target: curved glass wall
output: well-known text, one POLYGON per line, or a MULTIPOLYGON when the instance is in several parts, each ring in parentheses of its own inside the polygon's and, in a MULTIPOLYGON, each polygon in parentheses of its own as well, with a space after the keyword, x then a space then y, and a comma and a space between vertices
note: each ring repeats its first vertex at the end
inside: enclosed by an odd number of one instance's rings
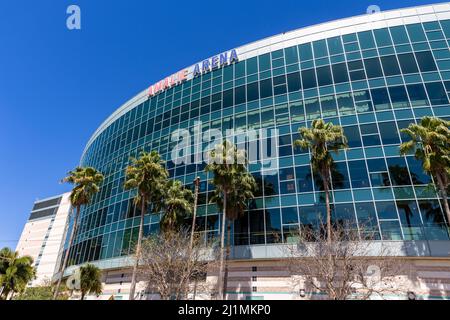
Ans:
MULTIPOLYGON (((298 128, 309 125, 313 119, 322 118, 344 127, 350 148, 336 157, 337 172, 333 177, 333 220, 350 219, 356 228, 361 225, 369 226, 379 240, 440 240, 449 238, 437 193, 429 185, 431 178, 422 171, 420 162, 410 156, 399 156, 398 145, 407 138, 399 131, 424 116, 438 116, 450 120, 449 94, 450 90, 450 19, 352 33, 285 48, 247 59, 201 75, 153 96, 118 118, 99 134, 86 149, 81 164, 95 167, 104 173, 106 178, 100 192, 96 195, 92 204, 82 210, 81 222, 71 253, 71 264, 128 255, 137 238, 139 219, 133 216, 132 192, 123 190, 124 172, 131 156, 137 156, 139 150, 156 150, 166 159, 171 178, 180 180, 191 187, 196 176, 201 178, 197 226, 205 241, 212 240, 218 235, 220 221, 217 208, 208 202, 212 190, 202 164, 175 165, 169 160, 174 143, 170 135, 178 128, 192 129, 196 121, 201 121, 203 130, 214 128, 222 130, 229 128, 278 128, 278 171, 272 175, 262 175, 258 163, 248 166, 261 186, 244 217, 233 224, 234 245, 260 245, 291 241, 293 233, 301 226, 315 227, 325 212, 321 180, 311 171, 309 153, 292 147, 298 128)), ((144 235, 159 231, 159 216, 148 214, 145 219, 144 235)), ((368 230, 360 230, 362 237, 368 230)))

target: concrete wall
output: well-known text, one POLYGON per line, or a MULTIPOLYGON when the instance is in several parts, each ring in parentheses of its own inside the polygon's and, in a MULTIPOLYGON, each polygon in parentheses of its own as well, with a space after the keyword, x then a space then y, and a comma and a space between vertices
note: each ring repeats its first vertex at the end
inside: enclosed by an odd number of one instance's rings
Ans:
MULTIPOLYGON (((228 299, 235 300, 258 299, 291 300, 314 299, 326 299, 325 295, 315 292, 308 291, 305 297, 300 297, 299 275, 290 273, 287 261, 279 258, 269 260, 236 260, 230 262, 228 286, 228 299)), ((406 259, 408 265, 405 273, 399 276, 399 286, 396 292, 387 292, 384 299, 407 299, 407 291, 415 292, 417 299, 443 299, 450 300, 450 258, 415 257, 406 259)), ((104 300, 109 298, 113 295, 117 300, 127 300, 130 286, 131 268, 122 268, 124 269, 105 270, 103 277, 103 294, 98 297, 91 296, 87 299, 99 299, 104 300)), ((147 292, 142 297, 138 294, 145 291, 145 279, 140 279, 136 291, 138 299, 158 299, 158 295, 147 292)), ((211 292, 203 292, 199 290, 195 299, 210 299, 211 292)), ((207 280, 211 285, 216 282, 217 274, 212 272, 208 274, 207 280)))

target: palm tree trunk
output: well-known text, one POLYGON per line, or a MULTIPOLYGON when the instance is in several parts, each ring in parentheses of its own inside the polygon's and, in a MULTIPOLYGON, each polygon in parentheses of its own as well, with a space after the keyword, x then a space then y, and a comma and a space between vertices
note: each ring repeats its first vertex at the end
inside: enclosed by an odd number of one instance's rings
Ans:
POLYGON ((197 206, 198 201, 199 183, 199 177, 197 177, 194 182, 195 183, 194 202, 193 213, 193 217, 191 229, 190 242, 190 247, 192 250, 193 244, 194 235, 195 229, 196 220, 197 206))
POLYGON ((142 198, 140 223, 139 230, 138 241, 136 249, 136 256, 133 268, 132 278, 129 297, 129 300, 134 300, 135 291, 136 283, 136 277, 137 269, 139 262, 141 250, 141 245, 143 234, 143 229, 145 210, 145 200, 142 198))
POLYGON ((327 241, 330 243, 332 239, 331 238, 331 211, 329 195, 329 187, 328 178, 324 176, 323 179, 325 195, 326 208, 327 218, 327 241))
MULTIPOLYGON (((193 217, 191 229, 190 242, 190 246, 191 254, 192 254, 194 235, 196 222, 196 218, 198 199, 199 185, 200 179, 201 178, 197 177, 194 182, 195 186, 194 201, 193 213, 193 217)), ((196 296, 197 280, 197 276, 194 281, 194 288, 193 299, 194 301, 196 296)), ((189 285, 189 281, 188 280, 187 291, 185 297, 188 298, 189 285)))
POLYGON ((230 247, 231 237, 230 233, 231 229, 231 223, 229 219, 227 219, 227 238, 226 253, 224 269, 223 290, 223 294, 224 300, 226 297, 227 288, 228 276, 228 267, 230 252, 230 247))
POLYGON ((439 173, 435 175, 437 176, 436 177, 438 184, 439 189, 442 199, 444 210, 446 214, 447 219, 447 223, 450 228, 450 210, 448 202, 448 197, 446 187, 444 184, 443 180, 439 173))
POLYGON ((221 300, 224 300, 225 297, 223 295, 224 290, 223 285, 223 279, 224 257, 224 246, 226 215, 226 207, 227 197, 226 190, 224 190, 224 196, 223 194, 224 201, 223 208, 223 212, 221 228, 221 232, 220 253, 220 262, 219 266, 218 283, 218 295, 221 300))
POLYGON ((76 214, 74 220, 74 226, 73 226, 69 240, 68 247, 66 251, 62 266, 61 265, 60 272, 60 276, 56 285, 53 297, 53 300, 56 300, 59 293, 59 290, 63 276, 68 260, 69 254, 72 244, 74 236, 76 232, 80 210, 80 206, 77 206, 76 210, 76 214))

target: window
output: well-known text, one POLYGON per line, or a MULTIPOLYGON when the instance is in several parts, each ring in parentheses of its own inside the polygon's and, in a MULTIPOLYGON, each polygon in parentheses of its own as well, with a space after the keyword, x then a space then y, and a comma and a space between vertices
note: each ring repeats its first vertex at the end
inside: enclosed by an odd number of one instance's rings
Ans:
POLYGON ((401 44, 408 43, 409 41, 406 31, 405 27, 403 26, 395 26, 397 27, 393 27, 389 28, 391 33, 394 44, 401 44))
POLYGON ((321 67, 317 68, 317 74, 318 82, 319 86, 323 86, 328 85, 332 83, 331 72, 330 67, 328 66, 323 66, 325 67, 321 67))
POLYGON ((375 48, 375 43, 372 31, 367 31, 363 32, 359 32, 358 35, 359 40, 360 44, 362 50, 367 49, 375 48))
POLYGON ((290 65, 290 64, 298 62, 298 61, 297 47, 295 46, 292 47, 291 47, 284 49, 286 62, 286 65, 290 65))
POLYGON ((414 185, 418 185, 427 184, 431 182, 431 180, 430 176, 425 173, 422 166, 422 162, 414 157, 408 155, 407 160, 408 165, 411 175, 412 181, 414 185))
POLYGON ((283 208, 281 209, 282 213, 282 220, 283 224, 297 224, 298 222, 298 217, 297 208, 295 207, 286 207, 288 208, 283 208))
POLYGON ((314 53, 314 57, 317 59, 318 58, 324 57, 328 55, 327 51, 326 42, 325 40, 319 40, 313 42, 314 53))
POLYGON ((244 86, 239 86, 241 87, 237 87, 234 89, 235 99, 235 104, 237 105, 243 103, 245 103, 246 99, 245 98, 246 87, 244 86))
POLYGON ((314 119, 320 118, 321 114, 320 111, 320 107, 319 102, 317 98, 312 98, 314 99, 305 100, 305 107, 307 119, 311 120, 314 119))
POLYGON ((333 97, 335 96, 325 96, 320 99, 322 109, 323 117, 329 117, 336 116, 337 114, 337 108, 336 99, 333 97))
POLYGON ((309 165, 307 166, 299 166, 295 168, 297 181, 297 186, 298 192, 309 192, 313 191, 311 169, 309 165))
POLYGON ((310 60, 313 58, 312 54, 312 50, 310 42, 305 44, 301 44, 299 47, 299 52, 300 60, 303 61, 310 60))
POLYGON ((358 217, 359 227, 362 238, 366 237, 370 240, 375 240, 379 239, 378 227, 377 218, 374 206, 372 202, 366 202, 362 203, 357 203, 355 204, 357 219, 358 217))
POLYGON ((233 91, 231 88, 230 90, 224 91, 223 94, 223 107, 225 108, 233 105, 233 91))
POLYGON ((273 95, 272 88, 272 82, 270 78, 268 79, 267 79, 260 81, 260 89, 261 99, 264 98, 269 97, 273 95))
POLYGON ((440 82, 435 82, 431 83, 426 83, 425 85, 432 105, 448 104, 448 99, 443 84, 440 82))
POLYGON ((376 202, 376 206, 378 214, 378 218, 381 219, 396 219, 398 218, 395 204, 393 201, 385 201, 381 202, 376 202))
POLYGON ((425 51, 421 52, 417 52, 415 53, 419 67, 420 71, 422 72, 433 71, 437 70, 436 64, 430 51, 425 51))
POLYGON ((274 209, 265 209, 266 227, 267 243, 276 243, 281 242, 282 238, 281 233, 281 225, 280 210, 281 209, 278 208, 274 209))
POLYGON ((258 69, 257 61, 257 57, 254 57, 246 60, 247 75, 251 75, 252 74, 257 73, 258 69))
POLYGON ((364 59, 364 62, 366 70, 367 76, 369 79, 372 78, 382 77, 383 75, 379 58, 372 58, 368 59, 364 59))
POLYGON ((391 99, 394 110, 396 108, 405 108, 409 107, 409 102, 405 87, 403 86, 398 86, 394 87, 389 87, 389 92, 391 99))
POLYGON ((411 25, 406 25, 406 28, 408 32, 410 38, 412 42, 416 42, 427 41, 425 34, 421 25, 422 24, 409 24, 411 25))
POLYGON ((377 111, 390 109, 390 102, 387 90, 386 88, 381 88, 377 89, 372 89, 371 92, 373 101, 375 108, 377 111))
POLYGON ((396 202, 400 218, 402 225, 409 226, 416 226, 421 225, 421 220, 419 211, 417 207, 416 202, 415 200, 401 200, 403 201, 398 201, 396 202))
POLYGON ((401 69, 403 74, 416 73, 420 70, 418 68, 416 62, 416 61, 413 54, 411 53, 405 53, 407 54, 402 54, 398 55, 399 62, 400 62, 401 69))
MULTIPOLYGON (((260 72, 264 71, 269 70, 271 66, 270 61, 270 54, 268 53, 259 56, 259 70, 260 72)), ((225 82, 225 79, 224 80, 225 82)))
POLYGON ((332 180, 333 188, 336 189, 346 189, 350 188, 350 185, 349 178, 347 170, 347 166, 345 162, 336 162, 335 164, 335 168, 332 169, 332 180))
POLYGON ((383 240, 402 240, 402 235, 399 223, 398 221, 380 221, 380 227, 382 235, 383 240))
POLYGON ((373 30, 378 47, 380 47, 392 45, 392 42, 387 28, 382 28, 384 29, 379 29, 373 30))
POLYGON ((426 106, 430 105, 429 104, 428 99, 423 85, 421 84, 416 84, 412 85, 407 85, 407 89, 410 99, 411 103, 413 107, 426 106))
POLYGON ((383 144, 395 144, 400 143, 400 142, 397 129, 395 122, 381 122, 380 124, 379 122, 380 133, 383 144))
POLYGON ((443 214, 438 200, 420 200, 418 201, 421 214, 424 223, 426 227, 428 226, 432 226, 441 228, 445 228, 445 223, 443 214))
POLYGON ((264 236, 264 220, 263 211, 261 210, 253 210, 249 213, 250 229, 250 244, 263 244, 265 243, 264 236))
POLYGON ((402 157, 395 157, 393 158, 387 158, 387 162, 390 175, 392 182, 394 186, 411 185, 411 182, 407 168, 405 159, 402 157))
POLYGON ((342 115, 353 114, 355 113, 355 109, 354 104, 352 97, 350 93, 346 93, 338 95, 337 96, 337 100, 339 109, 339 113, 342 115))
POLYGON ((334 222, 340 224, 345 228, 355 228, 356 226, 355 212, 353 206, 353 204, 335 204, 334 207, 334 213, 333 218, 334 222))
POLYGON ((301 72, 302 76, 302 78, 303 88, 306 89, 312 88, 317 86, 316 80, 316 76, 314 70, 315 69, 307 69, 309 70, 304 70, 301 72))
POLYGON ((389 55, 391 56, 385 56, 381 57, 381 62, 383 67, 384 73, 387 76, 396 75, 400 74, 400 70, 396 57, 393 55, 389 55))
POLYGON ((335 83, 339 83, 348 82, 349 80, 347 71, 347 67, 345 63, 341 63, 337 64, 334 64, 332 65, 332 69, 334 81, 335 83))
POLYGON ((290 113, 292 122, 304 121, 305 119, 303 103, 302 101, 297 101, 299 102, 294 102, 290 104, 290 113))
POLYGON ((299 72, 295 72, 287 75, 288 91, 290 92, 297 91, 301 89, 301 83, 300 74, 299 72))
POLYGON ((342 44, 340 37, 335 37, 327 39, 328 46, 329 52, 330 50, 330 55, 339 54, 343 53, 343 49, 342 44))
POLYGON ((360 133, 358 127, 356 126, 345 126, 347 127, 343 127, 345 136, 346 136, 348 141, 348 145, 350 148, 361 147, 362 145, 360 137, 360 133))
POLYGON ((258 82, 252 82, 254 83, 247 84, 247 100, 249 101, 253 101, 258 99, 259 97, 259 91, 258 82))
POLYGON ((371 181, 373 187, 382 186, 389 186, 390 182, 389 177, 384 159, 368 159, 367 162, 368 167, 371 181))
POLYGON ((351 180, 351 184, 353 188, 360 188, 369 187, 368 175, 367 172, 366 165, 364 160, 359 160, 355 161, 349 161, 348 164, 351 180))

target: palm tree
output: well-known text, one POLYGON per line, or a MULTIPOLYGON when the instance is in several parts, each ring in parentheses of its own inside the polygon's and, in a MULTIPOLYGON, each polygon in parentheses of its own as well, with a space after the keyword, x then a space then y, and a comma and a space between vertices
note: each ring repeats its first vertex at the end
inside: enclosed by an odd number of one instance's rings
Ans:
POLYGON ((10 293, 12 293, 10 299, 12 299, 15 292, 23 292, 28 282, 35 278, 35 268, 32 266, 33 262, 33 258, 29 256, 22 256, 20 257, 18 252, 15 252, 8 248, 3 248, 0 252, 0 300, 7 299, 10 293))
POLYGON ((54 297, 56 301, 63 276, 64 271, 68 262, 69 252, 72 245, 73 239, 78 227, 78 222, 81 206, 89 204, 96 193, 99 192, 99 187, 104 179, 104 175, 92 167, 78 167, 69 172, 67 176, 61 181, 65 183, 69 183, 74 185, 70 195, 70 200, 72 207, 77 210, 73 222, 73 227, 69 239, 68 247, 65 253, 63 263, 60 269, 61 273, 55 288, 54 297))
POLYGON ((163 206, 164 208, 164 212, 162 218, 160 222, 161 229, 163 232, 172 231, 179 227, 183 222, 184 218, 192 213, 193 207, 193 194, 191 190, 184 187, 180 181, 168 180, 166 188, 164 194, 164 202, 163 206))
POLYGON ((222 216, 221 233, 220 254, 220 262, 218 288, 218 294, 223 299, 226 297, 227 283, 228 261, 230 253, 230 238, 231 222, 241 216, 246 208, 248 200, 254 198, 253 192, 257 187, 255 179, 247 170, 247 159, 244 150, 240 150, 226 139, 222 144, 215 146, 215 149, 210 152, 210 156, 213 161, 206 166, 205 171, 214 174, 211 183, 215 188, 213 196, 209 201, 215 203, 223 213, 222 216), (224 258, 225 226, 227 221, 227 241, 225 263, 225 272, 223 272, 224 268, 224 258))
POLYGON ((151 203, 153 212, 157 212, 161 209, 168 173, 164 166, 164 162, 156 151, 146 152, 142 151, 138 159, 132 159, 132 164, 126 168, 126 180, 124 186, 125 189, 137 189, 137 194, 135 198, 135 206, 141 205, 140 214, 140 222, 138 238, 136 249, 136 258, 134 264, 129 299, 134 301, 134 297, 136 282, 136 276, 139 260, 141 248, 143 233, 144 216, 148 207, 151 203))
POLYGON ((440 194, 447 219, 447 223, 450 223, 450 210, 447 197, 447 192, 450 182, 450 122, 436 117, 423 117, 418 125, 413 123, 406 128, 400 131, 406 134, 412 139, 401 144, 400 149, 400 154, 405 155, 414 151, 415 158, 422 161, 423 170, 432 176, 436 182, 440 194))
POLYGON ((311 128, 299 127, 300 139, 294 141, 294 145, 304 149, 308 148, 311 152, 311 163, 313 171, 319 175, 323 182, 325 197, 327 216, 327 238, 330 243, 331 241, 331 209, 329 193, 331 185, 331 172, 334 164, 334 160, 331 153, 332 152, 338 153, 340 149, 347 148, 347 140, 344 134, 343 128, 330 122, 326 123, 321 119, 317 119, 312 121, 311 128))
POLYGON ((94 265, 88 263, 80 268, 80 280, 81 300, 84 300, 86 294, 93 293, 98 295, 102 293, 102 279, 101 281, 102 274, 100 269, 94 265))

